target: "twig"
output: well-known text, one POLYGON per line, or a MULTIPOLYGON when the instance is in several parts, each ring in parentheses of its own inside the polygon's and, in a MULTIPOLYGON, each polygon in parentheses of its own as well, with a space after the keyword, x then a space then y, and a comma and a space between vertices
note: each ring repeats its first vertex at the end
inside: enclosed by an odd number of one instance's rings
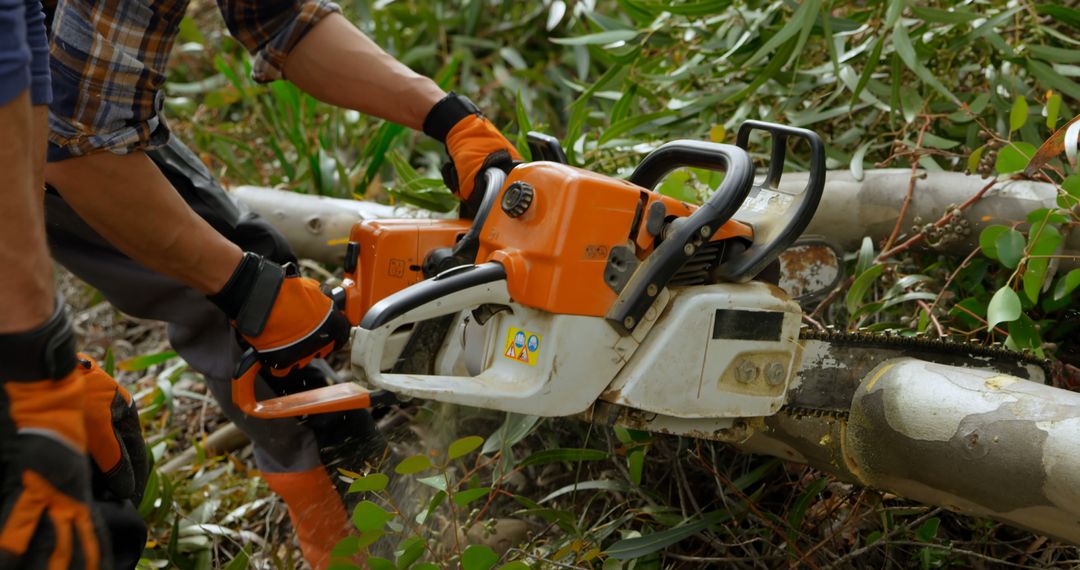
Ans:
POLYGON ((934 325, 939 338, 945 338, 945 334, 941 324, 933 313, 930 307, 922 300, 916 300, 916 304, 926 312, 930 320, 934 325))
POLYGON ((896 527, 876 541, 851 551, 833 561, 829 568, 835 568, 842 567, 842 563, 852 560, 862 555, 890 539, 903 531, 908 531, 922 525, 924 522, 942 511, 942 508, 938 507, 928 511, 918 518, 906 525, 896 527))
MULTIPOLYGON (((779 536, 785 540, 795 555, 801 559, 805 557, 802 552, 793 541, 787 540, 787 534, 759 509, 753 500, 735 486, 731 480, 722 475, 706 462, 701 454, 700 440, 697 440, 696 452, 695 456, 703 467, 717 480, 721 482, 737 495, 756 516, 779 536)), ((817 570, 819 567, 812 560, 804 560, 808 566, 817 570)))
MULTIPOLYGON (((989 182, 970 198, 960 205, 943 215, 938 221, 933 224, 933 227, 938 228, 942 227, 950 222, 958 213, 963 211, 970 207, 979 200, 998 182, 996 178, 989 182)), ((879 262, 907 250, 926 239, 926 232, 920 232, 902 243, 878 255, 874 262, 879 262)))
POLYGON ((810 316, 804 313, 802 316, 803 320, 815 327, 820 332, 826 332, 825 327, 819 322, 810 316))
POLYGON ((958 275, 960 271, 964 269, 971 260, 981 251, 981 247, 977 247, 968 254, 968 255, 960 264, 949 276, 938 294, 930 306, 930 311, 936 308, 945 293, 958 275))
POLYGON ((892 247, 898 236, 905 217, 911 203, 918 178, 918 168, 920 151, 924 135, 930 124, 929 119, 926 119, 918 135, 915 148, 911 151, 910 155, 912 160, 911 173, 907 193, 892 231, 882 247, 883 251, 892 247))
POLYGON ((1032 566, 1010 562, 970 550, 958 548, 948 545, 905 540, 901 541, 891 541, 879 540, 868 546, 871 547, 887 544, 897 546, 903 546, 929 548, 944 550, 952 553, 970 557, 1010 567, 1037 570, 1044 567, 1038 566, 1032 566))

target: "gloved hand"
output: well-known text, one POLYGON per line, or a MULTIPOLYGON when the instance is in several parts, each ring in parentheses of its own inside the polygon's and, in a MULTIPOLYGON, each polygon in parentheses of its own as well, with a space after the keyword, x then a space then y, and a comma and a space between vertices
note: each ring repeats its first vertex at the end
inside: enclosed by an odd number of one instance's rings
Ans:
POLYGON ((316 280, 300 277, 294 265, 280 266, 254 253, 247 252, 222 291, 208 298, 224 311, 236 329, 257 353, 258 358, 273 376, 285 376, 292 370, 304 367, 315 358, 324 358, 345 344, 351 327, 344 314, 321 289, 316 280))
POLYGON ((451 160, 443 168, 443 177, 446 184, 462 201, 462 217, 470 218, 475 214, 483 198, 482 193, 473 190, 482 183, 483 172, 489 167, 498 167, 507 172, 522 159, 514 147, 479 110, 471 101, 452 92, 433 106, 423 123, 423 129, 426 134, 445 144, 451 160))
POLYGON ((99 498, 130 499, 137 506, 141 500, 149 473, 149 464, 145 443, 142 436, 137 410, 131 395, 89 357, 80 353, 76 370, 83 375, 85 383, 85 417, 89 453, 92 459, 94 496, 99 498))
POLYGON ((0 335, 0 471, 4 475, 0 484, 0 568, 61 568, 76 567, 94 569, 111 567, 108 541, 96 523, 89 504, 91 494, 84 412, 84 375, 76 366, 72 332, 61 302, 60 307, 50 320, 33 331, 0 335))

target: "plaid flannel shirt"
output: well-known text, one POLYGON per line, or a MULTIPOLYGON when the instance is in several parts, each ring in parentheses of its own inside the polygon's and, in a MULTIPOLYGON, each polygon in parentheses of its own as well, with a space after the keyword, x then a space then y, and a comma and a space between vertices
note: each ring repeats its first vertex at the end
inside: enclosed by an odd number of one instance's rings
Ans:
MULTIPOLYGON (((157 147, 168 141, 169 132, 163 113, 164 95, 162 91, 168 59, 189 0, 59 0, 54 13, 50 58, 54 95, 50 110, 49 161, 55 161, 105 150, 119 154, 157 147)), ((255 55, 253 79, 264 82, 282 78, 282 65, 291 49, 326 15, 341 11, 331 0, 218 0, 218 5, 231 34, 255 55)))

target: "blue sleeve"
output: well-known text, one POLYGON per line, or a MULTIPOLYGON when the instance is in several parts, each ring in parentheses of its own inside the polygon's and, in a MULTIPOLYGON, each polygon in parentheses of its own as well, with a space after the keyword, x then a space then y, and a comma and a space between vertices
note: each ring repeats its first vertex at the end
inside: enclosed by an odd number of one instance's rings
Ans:
POLYGON ((30 86, 30 50, 27 43, 24 0, 0 0, 0 105, 5 105, 14 99, 30 86))
POLYGON ((25 0, 26 35, 31 57, 30 64, 31 105, 48 105, 52 99, 52 91, 49 62, 49 43, 46 31, 45 17, 40 0, 25 0))

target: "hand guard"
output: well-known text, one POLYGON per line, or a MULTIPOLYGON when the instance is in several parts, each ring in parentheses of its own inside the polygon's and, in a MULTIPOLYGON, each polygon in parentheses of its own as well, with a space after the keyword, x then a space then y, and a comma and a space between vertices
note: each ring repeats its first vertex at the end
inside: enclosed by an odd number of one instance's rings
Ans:
POLYGON ((137 410, 131 395, 89 357, 79 353, 76 370, 84 377, 86 398, 85 417, 89 453, 92 459, 94 497, 99 498, 130 499, 138 506, 145 488, 149 472, 149 463, 145 443, 142 436, 137 410))
POLYGON ((348 320, 323 291, 315 280, 300 277, 293 265, 280 266, 256 254, 247 252, 222 291, 208 298, 222 309, 230 319, 236 329, 257 353, 258 359, 274 376, 281 377, 293 370, 304 367, 315 358, 324 358, 342 346, 347 340, 350 328, 348 320))
POLYGON ((482 115, 477 107, 466 98, 450 93, 436 104, 425 118, 423 129, 425 133, 446 145, 450 160, 442 169, 444 182, 462 201, 462 218, 473 218, 483 197, 480 193, 474 192, 474 188, 482 184, 483 172, 490 167, 498 167, 507 172, 522 159, 512 144, 482 115))
POLYGON ((84 376, 76 367, 72 332, 62 304, 58 303, 58 310, 44 325, 30 332, 0 335, 0 471, 3 475, 0 485, 0 568, 61 568, 76 567, 92 569, 110 567, 108 542, 90 509, 90 473, 85 453, 87 442, 84 413, 84 376))

